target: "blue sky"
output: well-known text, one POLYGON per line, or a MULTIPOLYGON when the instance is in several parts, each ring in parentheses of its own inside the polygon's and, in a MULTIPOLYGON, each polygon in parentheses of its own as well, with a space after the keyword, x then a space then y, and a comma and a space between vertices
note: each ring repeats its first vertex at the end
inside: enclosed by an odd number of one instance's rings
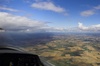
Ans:
MULTIPOLYGON (((50 29, 52 28, 56 30, 56 29, 60 29, 61 30, 71 28, 78 27, 82 30, 96 30, 96 28, 99 32, 100 30, 100 0, 0 0, 0 11, 2 15, 2 12, 4 17, 1 16, 2 18, 7 17, 8 20, 7 14, 14 16, 10 19, 15 19, 14 17, 20 16, 20 18, 24 17, 28 18, 25 20, 27 21, 27 19, 29 19, 34 21, 41 22, 44 24, 45 22, 45 27, 42 27, 42 29, 45 28, 45 29, 49 28, 50 29), (3 14, 6 13, 6 15, 3 14)), ((6 25, 9 23, 11 24, 13 22, 8 21, 6 25)), ((6 26, 3 24, 4 26, 1 25, 1 27, 2 27, 6 26)), ((18 24, 17 28, 19 26, 18 24)), ((30 26, 27 27, 30 28, 30 26)), ((13 29, 11 28, 10 28, 8 29, 13 29)), ((20 26, 22 27, 21 24, 20 26)), ((11 17, 10 15, 9 17, 11 17)), ((18 23, 20 23, 19 21, 18 23)))

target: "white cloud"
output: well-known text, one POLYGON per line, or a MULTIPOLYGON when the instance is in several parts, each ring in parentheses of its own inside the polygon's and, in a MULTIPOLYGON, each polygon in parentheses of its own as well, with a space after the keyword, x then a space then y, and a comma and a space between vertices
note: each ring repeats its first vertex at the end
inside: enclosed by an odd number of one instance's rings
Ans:
POLYGON ((54 3, 50 2, 35 2, 37 3, 33 3, 31 6, 34 8, 36 8, 44 10, 48 10, 60 13, 65 13, 65 9, 61 7, 55 5, 54 3))
POLYGON ((31 30, 32 31, 42 29, 42 28, 48 26, 43 22, 41 22, 36 20, 32 20, 28 18, 20 16, 16 16, 5 12, 0 12, 0 28, 2 28, 6 30, 17 31, 27 31, 31 30))
POLYGON ((90 16, 91 16, 95 14, 96 14, 97 11, 100 10, 100 5, 99 5, 97 6, 96 6, 91 9, 83 11, 79 14, 82 16, 87 16, 85 17, 90 16))
POLYGON ((97 6, 93 8, 95 8, 95 9, 99 10, 100 9, 100 5, 97 6))
POLYGON ((83 24, 79 22, 78 24, 78 28, 82 30, 83 31, 100 31, 100 24, 88 26, 89 27, 84 26, 83 24))
POLYGON ((43 31, 52 32, 62 32, 66 29, 62 28, 50 27, 47 25, 47 23, 35 20, 30 19, 26 17, 18 16, 5 12, 0 12, 0 28, 2 28, 7 31, 15 31, 28 32, 39 32, 43 31))
POLYGON ((95 11, 93 10, 87 10, 82 12, 81 11, 81 16, 90 16, 95 14, 95 11))
POLYGON ((63 28, 51 27, 50 27, 48 31, 51 32, 64 32, 65 29, 63 28))
POLYGON ((83 25, 83 24, 79 22, 78 25, 79 28, 83 30, 88 30, 88 27, 84 26, 83 25))
MULTIPOLYGON (((2 28, 9 31, 24 31, 29 32, 33 32, 37 31, 35 32, 39 31, 43 31, 56 32, 63 32, 72 31, 76 31, 76 29, 72 28, 73 29, 68 28, 70 29, 66 28, 62 28, 50 27, 47 25, 47 23, 36 20, 33 20, 26 17, 18 16, 8 13, 4 12, 0 12, 0 28, 2 28)), ((87 27, 85 26, 81 23, 80 22, 78 28, 82 30, 83 31, 100 31, 100 24, 89 26, 87 27)), ((77 30, 78 32, 78 29, 77 30)))
POLYGON ((5 7, 0 6, 0 10, 5 10, 14 12, 18 12, 19 10, 14 9, 5 7))

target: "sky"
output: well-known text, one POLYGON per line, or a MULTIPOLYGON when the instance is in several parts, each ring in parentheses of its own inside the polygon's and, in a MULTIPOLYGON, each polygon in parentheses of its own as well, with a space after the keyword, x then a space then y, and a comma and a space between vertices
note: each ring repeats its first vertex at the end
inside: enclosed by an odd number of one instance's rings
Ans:
POLYGON ((100 0, 0 0, 0 28, 2 28, 8 31, 12 31, 29 32, 45 31, 58 32, 67 32, 72 31, 78 32, 80 31, 85 32, 86 31, 91 32, 89 31, 96 32, 100 32, 100 0))

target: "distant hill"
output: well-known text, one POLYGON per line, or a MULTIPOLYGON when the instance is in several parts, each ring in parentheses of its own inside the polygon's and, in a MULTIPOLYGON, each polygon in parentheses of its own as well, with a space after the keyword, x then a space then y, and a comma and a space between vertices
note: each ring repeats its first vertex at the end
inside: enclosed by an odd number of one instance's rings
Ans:
POLYGON ((0 28, 0 32, 4 32, 6 31, 2 28, 0 28))
POLYGON ((3 30, 3 28, 0 28, 0 30, 3 30))
MULTIPOLYGON (((68 38, 73 35, 75 36, 79 35, 77 36, 83 37, 80 35, 84 35, 84 37, 88 35, 88 36, 92 36, 96 37, 100 36, 100 34, 93 33, 89 33, 85 34, 86 33, 79 33, 81 34, 77 33, 51 33, 47 32, 41 33, 20 33, 16 32, 18 33, 14 32, 0 32, 0 42, 1 46, 3 44, 9 44, 7 45, 11 44, 9 45, 20 46, 31 46, 39 44, 45 44, 53 40, 55 40, 59 38, 59 39, 63 39, 68 38)), ((91 39, 87 39, 89 40, 85 39, 85 41, 91 41, 91 39)))
POLYGON ((1 45, 4 44, 10 45, 9 44, 11 45, 18 46, 28 46, 38 44, 45 44, 47 42, 51 41, 52 39, 53 34, 49 33, 13 33, 1 32, 0 35, 0 43, 1 45))

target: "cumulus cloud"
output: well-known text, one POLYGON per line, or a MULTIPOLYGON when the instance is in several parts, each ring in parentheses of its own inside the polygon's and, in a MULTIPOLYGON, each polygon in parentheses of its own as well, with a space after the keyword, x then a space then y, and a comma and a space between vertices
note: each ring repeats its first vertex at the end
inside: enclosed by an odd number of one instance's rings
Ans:
POLYGON ((82 12, 81 11, 81 16, 90 16, 95 14, 95 11, 93 10, 87 10, 82 12))
POLYGON ((83 30, 88 30, 88 27, 84 26, 83 24, 79 22, 78 25, 79 28, 83 30))
POLYGON ((0 6, 0 10, 5 10, 14 12, 18 12, 19 10, 14 9, 5 7, 0 6))
POLYGON ((95 9, 99 10, 100 9, 100 5, 97 6, 93 8, 95 8, 95 9))
POLYGON ((83 24, 79 22, 78 24, 78 28, 82 30, 83 31, 100 31, 100 24, 88 26, 89 27, 84 26, 83 24))
POLYGON ((64 31, 64 28, 63 28, 49 27, 46 22, 42 22, 37 20, 33 20, 26 17, 21 16, 17 16, 6 12, 0 12, 0 28, 2 28, 7 31, 13 31, 26 32, 46 32, 44 31, 49 32, 60 32, 64 31))
POLYGON ((42 28, 48 26, 43 22, 41 22, 36 20, 32 20, 28 18, 20 16, 16 16, 5 12, 0 12, 0 28, 2 28, 6 30, 17 31, 30 31, 31 30, 32 31, 42 29, 42 28))
POLYGON ((95 14, 96 14, 97 11, 100 10, 100 5, 99 5, 97 6, 96 6, 91 9, 83 11, 79 14, 82 16, 87 16, 85 17, 90 16, 91 16, 95 14))
POLYGON ((60 13, 65 13, 66 12, 65 9, 59 6, 56 6, 54 3, 50 2, 36 2, 31 5, 33 8, 36 8, 44 10, 48 10, 60 13))
POLYGON ((48 30, 50 32, 64 32, 66 30, 64 28, 60 28, 54 27, 49 27, 48 30))

